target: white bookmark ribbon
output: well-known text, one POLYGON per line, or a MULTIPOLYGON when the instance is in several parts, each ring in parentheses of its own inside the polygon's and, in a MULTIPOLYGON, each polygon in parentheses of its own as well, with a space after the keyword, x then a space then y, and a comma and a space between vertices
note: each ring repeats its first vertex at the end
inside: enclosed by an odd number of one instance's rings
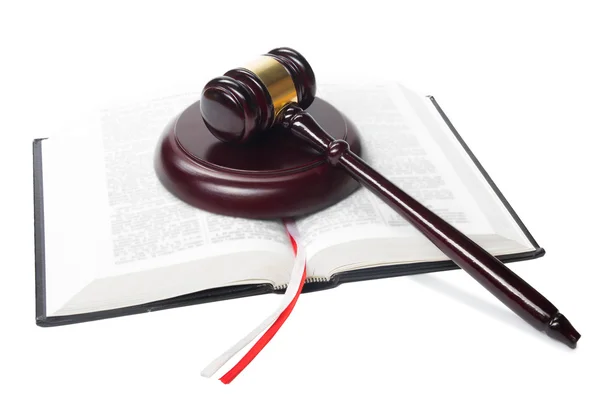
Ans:
POLYGON ((204 377, 211 377, 239 352, 247 346, 262 333, 270 327, 291 304, 301 288, 304 282, 306 263, 306 253, 304 247, 298 242, 298 232, 294 223, 289 221, 285 221, 285 226, 289 234, 296 243, 297 249, 289 283, 281 302, 278 308, 254 329, 229 349, 215 359, 202 370, 201 375, 204 377))

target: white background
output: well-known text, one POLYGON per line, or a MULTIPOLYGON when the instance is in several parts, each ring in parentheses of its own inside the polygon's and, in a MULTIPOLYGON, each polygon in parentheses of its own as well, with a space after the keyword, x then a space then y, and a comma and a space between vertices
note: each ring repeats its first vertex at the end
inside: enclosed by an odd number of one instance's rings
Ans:
POLYGON ((108 399, 113 398, 325 398, 331 396, 361 398, 558 398, 599 399, 600 359, 598 228, 598 156, 600 72, 600 15, 596 1, 413 2, 291 1, 231 1, 177 2, 48 2, 2 1, 0 8, 0 114, 1 118, 0 275, 0 398, 108 399), (31 139, 54 133, 80 113, 166 89, 201 88, 207 80, 277 46, 295 47, 312 63, 318 78, 396 79, 437 98, 461 134, 547 253, 542 259, 511 265, 516 271, 560 308, 583 334, 577 351, 546 338, 517 318, 462 271, 348 284, 331 291, 304 295, 280 333, 230 387, 199 377, 203 366, 271 312, 281 297, 263 296, 56 328, 42 329, 34 324, 34 274, 31 163, 31 139))

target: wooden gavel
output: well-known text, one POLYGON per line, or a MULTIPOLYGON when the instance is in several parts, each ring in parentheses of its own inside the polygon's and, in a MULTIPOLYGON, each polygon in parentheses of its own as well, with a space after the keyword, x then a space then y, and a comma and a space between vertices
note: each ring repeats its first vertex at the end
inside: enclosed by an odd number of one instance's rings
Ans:
POLYGON ((514 312, 534 327, 571 347, 575 348, 580 335, 552 303, 492 255, 451 225, 389 181, 351 151, 347 142, 333 138, 304 110, 311 104, 316 93, 315 76, 311 67, 303 56, 296 51, 288 48, 278 48, 260 57, 254 62, 244 68, 233 69, 207 83, 203 91, 200 106, 202 116, 207 127, 220 140, 233 143, 242 143, 274 125, 279 124, 326 156, 327 162, 333 166, 341 168, 376 195, 423 234, 450 259, 474 278, 514 312))

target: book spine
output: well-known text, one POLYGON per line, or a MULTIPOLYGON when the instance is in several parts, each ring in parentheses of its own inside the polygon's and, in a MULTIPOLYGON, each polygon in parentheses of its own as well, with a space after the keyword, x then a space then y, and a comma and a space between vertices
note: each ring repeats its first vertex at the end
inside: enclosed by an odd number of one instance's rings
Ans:
MULTIPOLYGON (((305 284, 314 283, 321 283, 326 282, 329 280, 327 278, 323 277, 309 277, 305 279, 305 284)), ((287 288, 288 284, 284 284, 280 285, 274 286, 274 290, 276 291, 283 290, 287 288)))

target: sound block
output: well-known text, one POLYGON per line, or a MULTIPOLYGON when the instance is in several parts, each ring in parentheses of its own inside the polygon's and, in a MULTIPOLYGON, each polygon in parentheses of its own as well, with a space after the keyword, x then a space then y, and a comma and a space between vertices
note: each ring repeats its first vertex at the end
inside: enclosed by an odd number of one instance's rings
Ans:
MULTIPOLYGON (((168 124, 159 140, 155 156, 154 165, 159 180, 173 195, 195 207, 214 213, 247 218, 269 219, 300 216, 320 210, 341 200, 353 192, 360 185, 342 170, 329 165, 323 155, 282 127, 276 126, 261 134, 249 143, 238 145, 221 142, 210 133, 201 116, 199 101, 190 106, 168 124)), ((352 151, 360 155, 361 147, 357 127, 333 106, 322 99, 316 98, 307 110, 332 137, 348 141, 352 151)))

